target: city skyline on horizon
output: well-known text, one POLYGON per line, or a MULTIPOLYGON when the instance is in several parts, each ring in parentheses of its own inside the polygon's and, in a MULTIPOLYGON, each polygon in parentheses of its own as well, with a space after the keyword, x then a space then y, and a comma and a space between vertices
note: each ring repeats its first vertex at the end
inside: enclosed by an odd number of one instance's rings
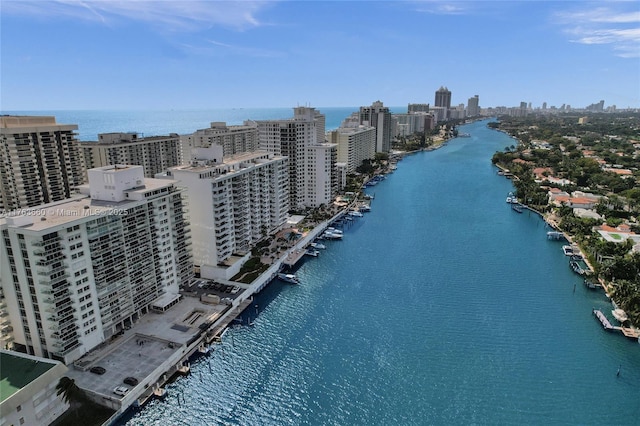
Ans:
POLYGON ((342 107, 369 105, 378 98, 387 106, 399 107, 411 103, 433 103, 437 88, 445 85, 452 93, 450 106, 467 105, 468 99, 478 94, 481 107, 517 107, 522 101, 535 107, 568 105, 579 110, 604 99, 606 108, 614 105, 619 109, 640 107, 640 13, 633 2, 497 2, 430 1, 382 2, 215 2, 203 1, 181 2, 22 1, 4 0, 1 15, 3 34, 1 111, 168 109, 273 108, 307 105, 342 107))

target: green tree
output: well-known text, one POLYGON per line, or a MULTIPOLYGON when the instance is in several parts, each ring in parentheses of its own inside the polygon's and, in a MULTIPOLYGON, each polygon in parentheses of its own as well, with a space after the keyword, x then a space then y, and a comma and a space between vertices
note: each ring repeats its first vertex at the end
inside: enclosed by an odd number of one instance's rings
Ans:
POLYGON ((82 403, 85 399, 84 391, 77 386, 74 379, 71 379, 66 376, 62 376, 56 386, 57 393, 56 391, 56 396, 62 396, 62 400, 66 403, 70 403, 70 408, 78 417, 78 409, 82 403))

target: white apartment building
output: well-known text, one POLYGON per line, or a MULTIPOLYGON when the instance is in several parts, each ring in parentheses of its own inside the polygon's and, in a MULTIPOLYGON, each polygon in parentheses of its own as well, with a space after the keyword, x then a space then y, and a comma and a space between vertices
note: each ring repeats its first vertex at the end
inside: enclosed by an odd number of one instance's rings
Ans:
POLYGON ((376 135, 376 131, 374 127, 361 125, 356 127, 341 127, 335 130, 328 132, 327 137, 330 143, 337 144, 337 161, 340 163, 345 163, 347 168, 347 173, 354 173, 364 160, 375 158, 376 135))
POLYGON ((311 107, 294 107, 294 117, 290 119, 255 121, 258 128, 260 144, 260 149, 277 155, 286 156, 289 162, 289 203, 291 209, 301 209, 318 206, 332 202, 336 192, 328 195, 326 191, 327 187, 337 190, 337 182, 332 181, 335 177, 335 156, 330 150, 337 150, 337 146, 325 143, 325 116, 311 107))
POLYGON ((391 144, 394 133, 392 115, 388 107, 385 107, 381 101, 377 101, 368 107, 360 107, 359 118, 359 124, 373 126, 376 130, 376 152, 389 152, 391 149, 391 144))
POLYGON ((435 126, 435 120, 433 114, 422 112, 415 112, 417 113, 401 114, 393 114, 393 116, 396 120, 398 124, 396 130, 395 136, 406 136, 427 131, 433 129, 435 126))
POLYGON ((179 300, 179 285, 191 278, 193 271, 188 224, 183 215, 182 193, 172 181, 144 178, 142 166, 118 165, 89 170, 89 185, 82 188, 86 196, 40 206, 0 219, 0 272, 5 299, 13 330, 14 346, 29 354, 56 359, 68 364, 111 337, 144 314, 160 299, 166 304, 179 300))
POLYGON ((119 164, 138 165, 143 166, 145 177, 151 178, 169 168, 182 164, 182 152, 179 134, 171 134, 167 136, 159 136, 140 138, 137 133, 130 132, 128 133, 110 133, 98 134, 98 142, 80 142, 83 152, 86 168, 89 169, 119 164))
POLYGON ((4 426, 15 425, 50 425, 69 408, 69 404, 63 401, 61 396, 57 395, 56 385, 68 370, 66 366, 59 362, 12 351, 0 350, 0 381, 8 386, 3 386, 3 391, 0 397, 0 425, 4 426))
POLYGON ((256 151, 259 147, 258 129, 256 123, 251 121, 247 121, 242 125, 235 125, 229 126, 224 122, 210 122, 210 128, 198 130, 192 134, 183 136, 183 153, 184 165, 190 161, 192 156, 191 151, 194 148, 205 148, 215 145, 223 146, 223 153, 224 157, 232 156, 240 153, 256 151))
POLYGON ((333 144, 325 143, 324 144, 312 145, 307 148, 308 157, 307 160, 307 173, 308 179, 306 183, 306 187, 307 193, 305 197, 309 206, 315 206, 328 205, 333 202, 338 191, 337 168, 337 145, 333 144))
POLYGON ((78 129, 77 125, 57 124, 53 116, 0 116, 0 212, 35 206, 68 198, 77 191, 79 186, 85 183, 85 167, 82 153, 74 131, 78 129))
POLYGON ((288 219, 289 201, 288 160, 284 157, 263 151, 250 152, 223 159, 222 146, 194 149, 194 159, 191 164, 170 169, 168 175, 178 180, 188 193, 190 218, 192 222, 194 262, 202 277, 230 279, 240 269, 241 262, 231 262, 234 255, 245 256, 257 242, 268 234, 280 228, 288 219))

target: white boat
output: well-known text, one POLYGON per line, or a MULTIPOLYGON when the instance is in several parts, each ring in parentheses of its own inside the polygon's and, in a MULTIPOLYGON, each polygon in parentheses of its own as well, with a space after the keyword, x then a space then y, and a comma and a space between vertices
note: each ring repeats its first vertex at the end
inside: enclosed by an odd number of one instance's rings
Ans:
POLYGON ((343 231, 339 229, 337 229, 333 227, 327 227, 325 231, 337 234, 343 234, 343 231))
POLYGON ((625 323, 628 319, 628 317, 625 311, 619 308, 615 308, 617 309, 612 310, 612 315, 621 323, 625 323))
POLYGON ((362 212, 369 212, 371 211, 371 207, 369 205, 363 204, 365 205, 360 206, 359 211, 362 212))
POLYGON ((363 214, 361 212, 357 211, 351 211, 347 214, 354 217, 363 217, 363 214))
POLYGON ((305 254, 310 256, 317 257, 321 253, 317 250, 313 249, 309 249, 305 251, 305 254))
POLYGON ((326 247, 325 245, 320 243, 314 243, 316 242, 312 243, 311 242, 310 247, 311 247, 315 249, 326 249, 326 247))
POLYGON ((569 245, 565 245, 561 247, 563 251, 566 256, 570 256, 574 254, 572 246, 569 245))
POLYGON ((554 240, 558 240, 564 237, 563 233, 558 231, 548 231, 547 234, 547 238, 550 239, 554 240))
POLYGON ((336 233, 328 231, 325 231, 322 235, 322 236, 324 239, 333 240, 342 239, 343 237, 342 233, 336 233))
POLYGON ((292 274, 278 273, 277 276, 280 280, 293 284, 299 284, 299 281, 296 275, 292 274))

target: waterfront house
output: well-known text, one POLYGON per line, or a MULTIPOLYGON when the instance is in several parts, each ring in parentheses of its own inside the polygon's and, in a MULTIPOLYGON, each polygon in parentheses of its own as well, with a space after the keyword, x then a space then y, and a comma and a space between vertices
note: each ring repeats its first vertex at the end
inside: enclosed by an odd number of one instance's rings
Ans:
POLYGON ((558 206, 566 205, 572 208, 592 209, 598 202, 589 198, 582 197, 560 196, 554 196, 553 203, 558 206))
POLYGON ((616 227, 615 228, 605 224, 602 225, 593 229, 596 231, 607 241, 615 243, 620 243, 624 242, 628 239, 632 239, 636 243, 640 243, 640 236, 631 231, 630 226, 626 224, 622 224, 616 227))
POLYGON ((555 201, 557 197, 562 197, 560 196, 568 197, 569 195, 570 194, 558 188, 554 187, 550 188, 548 192, 550 202, 551 201, 555 201))

